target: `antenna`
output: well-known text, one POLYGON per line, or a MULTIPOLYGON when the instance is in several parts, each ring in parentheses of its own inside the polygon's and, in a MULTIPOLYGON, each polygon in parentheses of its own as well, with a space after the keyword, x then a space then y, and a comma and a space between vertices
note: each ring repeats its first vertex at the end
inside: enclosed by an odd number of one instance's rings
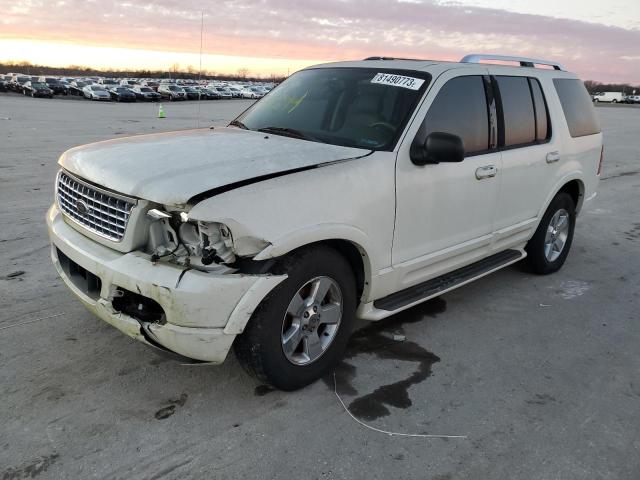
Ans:
POLYGON ((200 110, 201 104, 200 106, 202 94, 200 90, 201 86, 200 81, 201 83, 202 69, 202 59, 203 37, 204 13, 205 12, 201 11, 201 22, 200 43, 199 62, 198 85, 198 94, 197 115, 197 119, 196 128, 200 128, 200 110))

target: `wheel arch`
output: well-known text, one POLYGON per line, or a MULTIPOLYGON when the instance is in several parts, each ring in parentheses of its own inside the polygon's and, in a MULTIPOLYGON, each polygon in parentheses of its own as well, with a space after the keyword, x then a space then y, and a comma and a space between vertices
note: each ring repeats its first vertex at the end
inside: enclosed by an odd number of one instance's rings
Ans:
POLYGON ((558 191, 556 194, 560 192, 565 192, 569 194, 572 198, 576 207, 576 214, 580 211, 583 202, 584 196, 585 187, 581 180, 573 179, 564 184, 558 191))
POLYGON ((585 185, 578 172, 565 176, 551 190, 538 214, 538 220, 540 220, 557 194, 561 192, 565 192, 569 194, 574 201, 576 208, 576 214, 578 214, 582 207, 584 199, 585 185))

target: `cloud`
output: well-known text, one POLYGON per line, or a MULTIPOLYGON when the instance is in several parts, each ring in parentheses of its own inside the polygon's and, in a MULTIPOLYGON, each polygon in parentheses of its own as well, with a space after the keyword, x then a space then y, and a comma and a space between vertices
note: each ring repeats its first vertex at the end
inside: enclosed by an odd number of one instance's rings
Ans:
POLYGON ((458 60, 464 54, 477 51, 553 58, 586 78, 640 82, 640 63, 635 59, 640 41, 640 30, 608 26, 581 21, 510 12, 503 10, 419 1, 369 0, 255 0, 208 2, 200 0, 149 0, 145 1, 65 0, 54 2, 43 0, 16 0, 4 11, 0 38, 25 38, 64 41, 97 45, 191 52, 199 50, 201 10, 205 15, 204 50, 211 54, 294 59, 341 60, 377 55, 458 60))

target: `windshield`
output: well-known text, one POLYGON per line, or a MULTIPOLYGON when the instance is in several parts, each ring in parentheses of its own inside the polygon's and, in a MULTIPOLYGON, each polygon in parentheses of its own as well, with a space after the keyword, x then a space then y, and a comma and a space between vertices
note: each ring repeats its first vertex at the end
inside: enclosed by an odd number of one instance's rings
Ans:
POLYGON ((300 137, 331 144, 376 150, 392 150, 429 82, 431 76, 426 72, 356 68, 321 68, 300 71, 292 76, 236 119, 249 129, 254 130, 277 128, 280 134, 295 133, 300 137))
POLYGON ((139 89, 139 91, 147 93, 148 92, 152 92, 154 91, 150 88, 146 87, 143 87, 139 89))
POLYGON ((94 85, 93 85, 90 87, 92 91, 104 91, 104 88, 100 86, 94 85))
POLYGON ((181 92, 183 91, 182 87, 174 86, 169 86, 168 89, 172 91, 181 92))

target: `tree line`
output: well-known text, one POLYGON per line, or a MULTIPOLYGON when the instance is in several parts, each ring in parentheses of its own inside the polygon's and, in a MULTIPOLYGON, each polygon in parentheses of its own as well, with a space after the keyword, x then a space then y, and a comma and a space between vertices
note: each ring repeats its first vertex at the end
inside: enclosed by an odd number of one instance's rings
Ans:
POLYGON ((226 81, 270 81, 277 83, 283 81, 285 77, 276 75, 264 76, 252 75, 248 69, 244 68, 239 69, 235 74, 223 74, 205 70, 201 72, 190 66, 182 68, 178 64, 174 64, 166 71, 143 69, 133 70, 111 69, 100 69, 77 65, 72 65, 65 67, 55 67, 32 64, 28 62, 0 62, 0 72, 17 72, 29 75, 44 75, 78 77, 92 77, 97 76, 111 78, 168 78, 217 80, 226 81))
POLYGON ((593 94, 597 92, 622 92, 626 94, 633 94, 634 90, 636 94, 640 94, 640 85, 633 85, 626 83, 604 83, 592 80, 588 80, 584 82, 585 86, 590 94, 593 94))

